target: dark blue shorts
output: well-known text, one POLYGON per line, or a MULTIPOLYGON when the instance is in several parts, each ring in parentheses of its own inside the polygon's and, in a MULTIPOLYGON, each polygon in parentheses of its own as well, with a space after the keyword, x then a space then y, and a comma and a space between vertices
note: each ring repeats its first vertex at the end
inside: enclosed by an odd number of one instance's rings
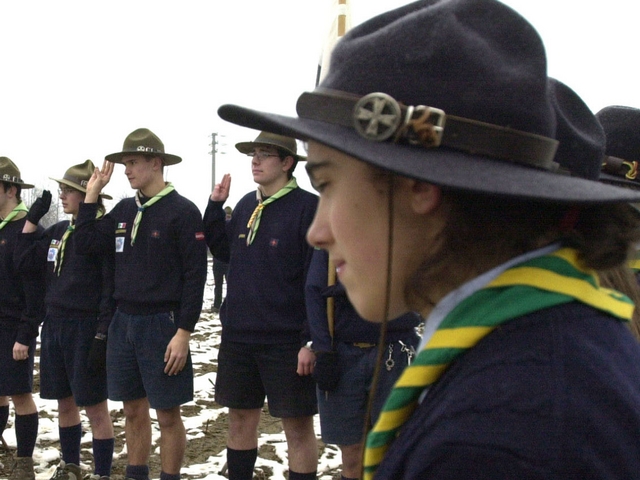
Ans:
POLYGON ((62 399, 73 396, 77 406, 90 406, 95 405, 107 399, 107 391, 106 374, 95 374, 89 370, 88 359, 90 348, 98 326, 98 317, 72 319, 47 315, 44 322, 41 333, 40 384, 40 397, 47 399, 62 399))
MULTIPOLYGON (((340 381, 336 390, 329 392, 318 390, 318 404, 320 416, 321 438, 326 444, 345 445, 353 445, 363 440, 364 424, 369 396, 377 358, 377 347, 362 348, 346 343, 337 343, 337 349, 341 371, 340 381)), ((384 356, 384 363, 381 368, 372 413, 372 424, 377 419, 388 395, 396 381, 408 363, 408 358, 400 343, 394 342, 387 346, 384 356), (390 353, 393 361, 392 369, 388 370, 386 366, 390 353)), ((405 345, 411 343, 415 349, 419 340, 416 335, 404 340, 405 345)))
POLYGON ((0 396, 6 396, 23 394, 32 392, 33 384, 33 375, 36 340, 34 337, 29 346, 29 356, 27 360, 15 361, 13 358, 13 347, 15 343, 18 331, 16 326, 9 321, 0 323, 0 396))
POLYGON ((115 401, 129 401, 147 397, 152 408, 157 409, 169 409, 193 400, 193 371, 190 353, 183 370, 176 375, 170 376, 164 373, 165 364, 164 357, 167 346, 177 331, 171 312, 149 315, 130 315, 117 310, 109 327, 107 350, 107 374, 109 398, 115 401))
POLYGON ((272 416, 280 418, 290 418, 311 416, 318 412, 315 391, 315 381, 312 376, 299 376, 296 372, 300 347, 299 343, 271 345, 230 342, 222 340, 218 356, 218 368, 215 389, 216 402, 229 408, 242 409, 253 409, 262 408, 267 396, 269 412, 272 416))

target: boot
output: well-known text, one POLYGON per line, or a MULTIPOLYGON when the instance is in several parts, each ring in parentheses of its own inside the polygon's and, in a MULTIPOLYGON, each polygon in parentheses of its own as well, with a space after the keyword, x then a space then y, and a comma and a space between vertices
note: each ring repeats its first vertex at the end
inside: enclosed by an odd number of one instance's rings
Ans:
POLYGON ((67 464, 62 460, 50 480, 82 480, 82 475, 81 468, 77 465, 71 463, 67 464))
POLYGON ((35 480, 34 466, 32 457, 16 457, 16 459, 13 470, 8 480, 35 480))

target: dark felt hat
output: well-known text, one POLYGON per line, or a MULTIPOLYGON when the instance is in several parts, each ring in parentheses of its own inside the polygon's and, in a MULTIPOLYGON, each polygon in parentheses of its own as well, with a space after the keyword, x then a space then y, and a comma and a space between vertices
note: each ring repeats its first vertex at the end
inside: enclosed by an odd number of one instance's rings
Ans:
MULTIPOLYGON (((67 185, 80 191, 86 193, 86 188, 89 181, 95 170, 95 166, 91 160, 87 160, 81 164, 75 165, 66 170, 63 178, 59 179, 49 177, 60 184, 67 185)), ((100 196, 106 199, 111 199, 113 198, 109 195, 101 193, 100 196)))
POLYGON ((307 140, 314 140, 371 164, 411 177, 449 188, 496 195, 560 202, 592 203, 640 200, 638 194, 593 181, 560 173, 554 158, 557 146, 555 115, 548 86, 545 51, 541 39, 533 27, 515 11, 496 0, 422 0, 381 15, 350 30, 335 46, 327 76, 315 91, 302 94, 297 103, 297 118, 256 111, 234 105, 222 105, 217 112, 223 119, 243 126, 307 140))
POLYGON ((122 151, 107 155, 106 160, 116 163, 123 163, 122 158, 127 155, 136 154, 150 155, 157 156, 163 159, 164 164, 168 166, 176 164, 182 161, 181 157, 171 154, 165 153, 164 144, 155 134, 148 129, 144 128, 140 128, 129 134, 126 138, 124 142, 122 151))
POLYGON ((27 184, 22 180, 21 175, 19 170, 12 160, 7 157, 2 156, 4 157, 0 157, 0 181, 14 184, 18 185, 23 189, 27 189, 34 188, 35 185, 27 184))
POLYGON ((600 167, 604 159, 606 138, 603 129, 593 113, 580 97, 569 87, 557 79, 549 78, 549 88, 551 100, 556 116, 556 130, 555 137, 559 142, 554 160, 567 174, 592 180, 598 180, 600 173, 600 167))
POLYGON ((294 138, 284 136, 269 132, 262 131, 254 141, 250 142, 240 142, 235 145, 237 150, 244 154, 248 154, 254 151, 256 147, 261 145, 266 146, 271 146, 285 150, 287 152, 297 160, 306 160, 306 157, 297 154, 297 144, 294 138))
POLYGON ((606 136, 606 156, 603 162, 600 179, 607 183, 640 189, 640 176, 638 172, 640 161, 640 109, 618 105, 605 107, 597 113, 596 117, 602 126, 606 136))

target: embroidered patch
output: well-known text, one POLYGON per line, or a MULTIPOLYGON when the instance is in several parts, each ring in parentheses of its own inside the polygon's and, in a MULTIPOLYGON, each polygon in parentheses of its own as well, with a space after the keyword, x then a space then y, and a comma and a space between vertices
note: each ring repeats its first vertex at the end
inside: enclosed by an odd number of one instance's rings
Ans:
POLYGON ((196 232, 195 235, 196 240, 198 240, 200 241, 205 239, 205 236, 203 232, 196 232))
POLYGON ((270 246, 273 247, 277 247, 278 245, 279 240, 277 239, 273 239, 273 237, 270 241, 270 246))
POLYGON ((60 240, 54 239, 52 239, 50 243, 50 246, 53 247, 60 244, 60 240))
POLYGON ((124 237, 116 237, 115 240, 115 246, 116 252, 123 252, 124 248, 124 237))
POLYGON ((243 239, 246 238, 246 234, 239 234, 238 237, 239 238, 243 239))
POLYGON ((117 229, 125 229, 126 227, 126 223, 124 222, 122 223, 118 223, 117 225, 117 229))
POLYGON ((56 247, 53 247, 49 248, 47 256, 47 261, 50 262, 54 262, 57 256, 58 250, 58 248, 56 247))

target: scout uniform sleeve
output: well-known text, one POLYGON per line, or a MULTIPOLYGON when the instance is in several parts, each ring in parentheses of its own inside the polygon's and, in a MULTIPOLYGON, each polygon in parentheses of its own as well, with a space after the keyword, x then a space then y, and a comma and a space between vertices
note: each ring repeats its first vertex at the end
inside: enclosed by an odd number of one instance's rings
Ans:
POLYGON ((180 301, 180 308, 176 320, 177 327, 193 332, 195 325, 201 314, 204 289, 207 276, 207 256, 205 238, 203 228, 202 217, 196 208, 186 213, 178 236, 179 242, 178 253, 182 258, 182 272, 183 280, 182 293, 180 301))
POLYGON ((217 259, 223 262, 228 263, 230 255, 230 247, 228 238, 226 232, 226 214, 223 208, 224 202, 214 201, 209 200, 203 219, 206 242, 212 255, 217 259))
POLYGON ((101 254, 114 250, 115 246, 115 222, 111 214, 107 214, 98 221, 96 219, 98 203, 81 203, 76 221, 76 228, 74 234, 75 249, 77 253, 82 255, 101 254))
POLYGON ((99 321, 97 333, 107 334, 108 328, 115 311, 115 300, 113 297, 115 286, 115 250, 111 249, 103 255, 102 262, 102 289, 99 308, 99 321))
MULTIPOLYGON (((313 221, 315 214, 317 205, 318 197, 313 195, 313 200, 309 202, 309 206, 303 210, 303 217, 301 223, 301 230, 298 234, 306 250, 304 274, 305 283, 309 272, 313 254, 315 249, 307 242, 306 237, 307 232, 313 221)), ((301 339, 301 345, 305 345, 311 338, 310 333, 309 321, 308 317, 305 317, 302 327, 300 339, 301 339)))
MULTIPOLYGON (((45 278, 46 272, 45 268, 46 266, 46 256, 40 263, 37 259, 29 270, 18 271, 21 278, 25 296, 26 307, 21 316, 21 321, 16 339, 17 342, 23 345, 28 345, 31 339, 36 338, 39 332, 39 327, 44 319, 45 311, 44 298, 45 300, 46 282, 45 278)), ((35 238, 42 238, 44 230, 40 225, 35 233, 35 238)), ((14 251, 14 263, 17 261, 14 251)))
POLYGON ((305 293, 305 299, 307 310, 307 319, 309 327, 309 332, 313 345, 314 350, 321 351, 330 351, 332 346, 331 338, 328 327, 327 308, 327 303, 326 299, 322 294, 327 284, 328 254, 322 250, 314 250, 312 259, 306 280, 305 293))
POLYGON ((49 233, 51 228, 47 229, 44 233, 40 227, 39 229, 31 233, 22 233, 18 235, 17 240, 16 248, 14 252, 14 264, 16 271, 22 274, 37 272, 46 272, 46 262, 48 247, 51 240, 49 233))

